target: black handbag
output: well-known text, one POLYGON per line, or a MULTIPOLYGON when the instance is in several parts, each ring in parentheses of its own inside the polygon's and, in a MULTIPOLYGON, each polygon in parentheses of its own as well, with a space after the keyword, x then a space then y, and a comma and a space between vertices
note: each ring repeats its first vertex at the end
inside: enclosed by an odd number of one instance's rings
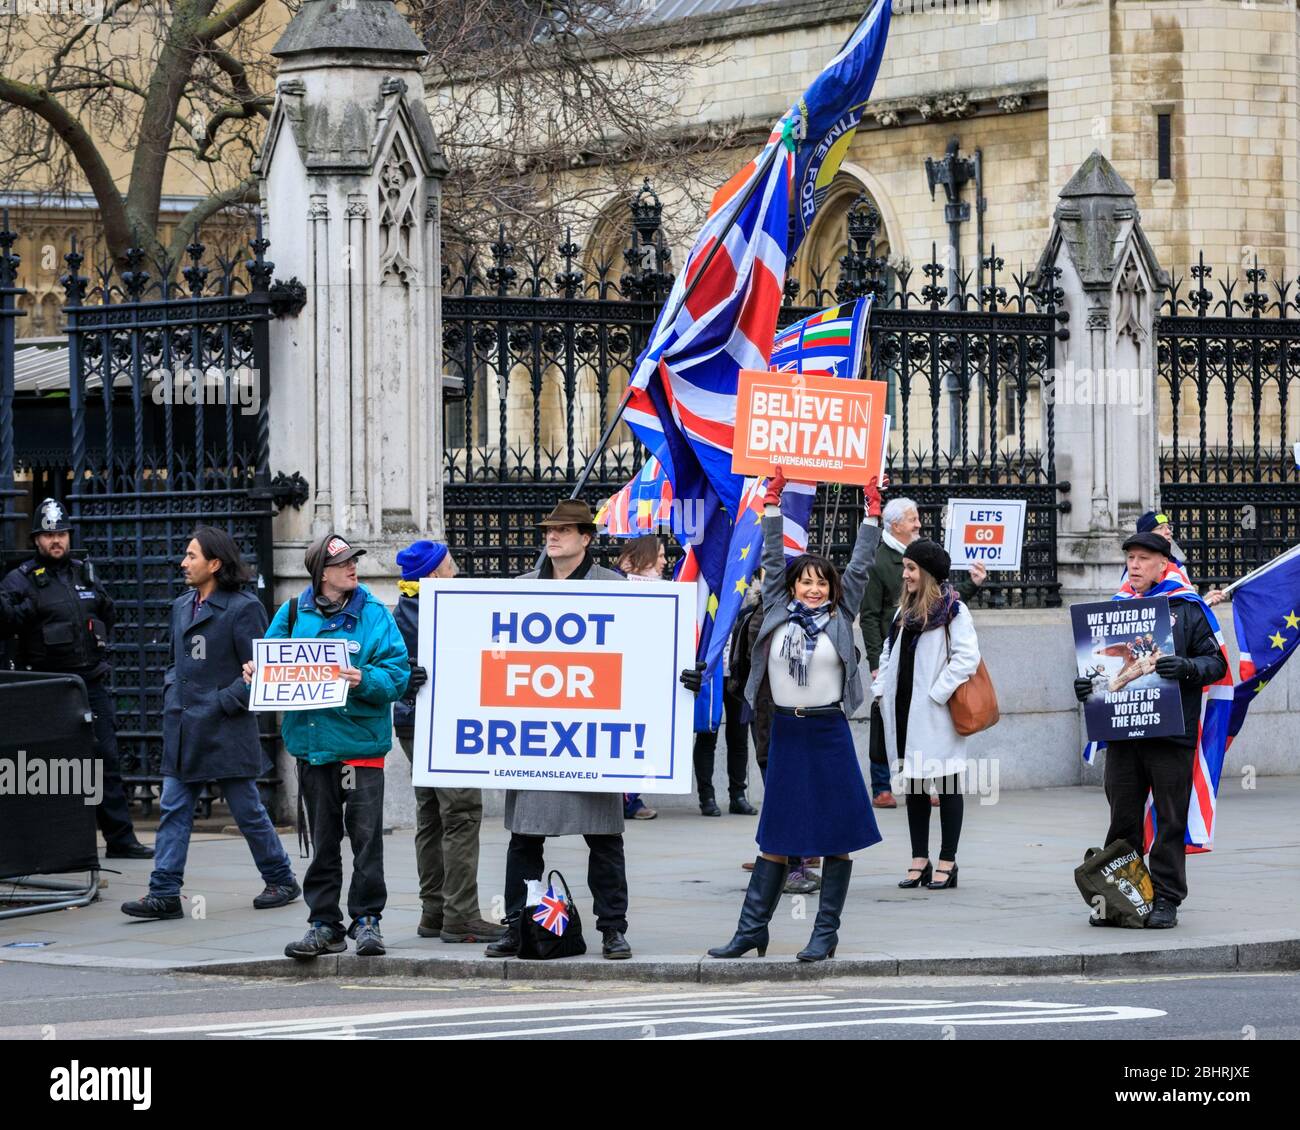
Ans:
POLYGON ((1144 928, 1153 906, 1154 896, 1152 879, 1141 854, 1125 840, 1121 839, 1113 842, 1104 849, 1090 848, 1085 853, 1084 861, 1074 872, 1076 884, 1085 901, 1093 908, 1093 918, 1104 918, 1112 925, 1130 928, 1144 928))
POLYGON ((881 765, 889 765, 885 734, 879 700, 877 699, 872 705, 869 718, 869 761, 874 764, 881 765))
POLYGON ((526 906, 522 913, 519 926, 520 938, 518 957, 522 959, 543 960, 575 956, 587 953, 578 911, 563 874, 552 869, 547 876, 548 889, 555 890, 556 877, 563 889, 563 913, 567 918, 562 933, 556 934, 542 924, 547 917, 555 913, 555 909, 541 904, 526 906))

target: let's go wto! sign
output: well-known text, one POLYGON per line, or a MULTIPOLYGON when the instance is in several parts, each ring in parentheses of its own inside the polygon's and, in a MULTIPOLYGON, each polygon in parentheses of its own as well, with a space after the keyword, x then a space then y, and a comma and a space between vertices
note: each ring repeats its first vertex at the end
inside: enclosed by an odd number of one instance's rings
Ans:
POLYGON ((413 783, 417 786, 567 791, 685 793, 690 790, 694 698, 677 680, 682 669, 694 663, 695 587, 667 582, 422 580, 418 653, 430 679, 417 696, 413 783))

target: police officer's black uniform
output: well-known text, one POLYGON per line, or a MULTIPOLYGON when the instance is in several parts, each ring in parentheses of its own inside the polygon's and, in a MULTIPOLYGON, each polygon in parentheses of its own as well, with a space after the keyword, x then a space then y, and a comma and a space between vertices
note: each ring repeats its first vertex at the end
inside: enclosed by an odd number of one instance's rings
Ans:
MULTIPOLYGON (((151 858, 154 850, 139 843, 135 835, 119 767, 114 706, 108 683, 108 633, 114 623, 114 603, 96 579, 89 564, 67 555, 57 560, 38 554, 9 572, 0 588, 11 608, 11 630, 16 640, 15 664, 19 669, 79 675, 85 683, 94 720, 95 755, 103 764, 103 792, 96 816, 106 842, 108 857, 151 858)), ((72 530, 61 504, 48 498, 39 506, 31 535, 72 530)))

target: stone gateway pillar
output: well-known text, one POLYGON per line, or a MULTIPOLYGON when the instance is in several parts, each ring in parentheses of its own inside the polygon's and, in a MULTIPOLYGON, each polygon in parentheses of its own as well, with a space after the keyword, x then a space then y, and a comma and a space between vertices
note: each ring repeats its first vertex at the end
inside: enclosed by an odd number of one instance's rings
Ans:
POLYGON ((1101 153, 1093 151, 1061 191, 1048 243, 1038 269, 1058 267, 1064 297, 1059 306, 1069 314, 1070 339, 1058 346, 1053 390, 1058 475, 1072 484, 1072 509, 1061 517, 1058 572, 1065 602, 1104 598, 1114 592, 1124 567, 1120 545, 1141 513, 1159 503, 1156 313, 1170 283, 1142 229, 1133 191, 1101 153))
POLYGON ((413 536, 441 533, 440 182, 448 169, 425 106, 420 63, 426 49, 390 0, 354 0, 346 4, 307 0, 271 53, 280 60, 275 106, 257 165, 273 255, 280 277, 297 276, 306 285, 307 305, 300 318, 272 324, 271 445, 278 465, 299 469, 309 481, 310 499, 300 512, 286 511, 277 520, 277 576, 302 576, 301 550, 311 538, 333 528, 371 548, 364 573, 392 572, 392 553, 413 536))
MULTIPOLYGON (((275 568, 281 602, 307 583, 302 553, 313 538, 333 529, 367 548, 361 580, 391 607, 397 598, 395 553, 412 539, 442 536, 442 458, 440 184, 448 169, 425 105, 421 67, 425 47, 390 0, 306 0, 271 53, 280 61, 275 102, 256 169, 260 177, 263 215, 278 273, 305 283, 307 303, 299 318, 275 320, 270 327, 270 445, 277 466, 300 471, 309 483, 309 499, 300 510, 286 509, 275 519, 275 568)), ((413 810, 409 768, 400 752, 391 756, 386 823, 410 824, 413 810)), ((281 755, 281 815, 293 813, 297 780, 289 756, 281 755)))

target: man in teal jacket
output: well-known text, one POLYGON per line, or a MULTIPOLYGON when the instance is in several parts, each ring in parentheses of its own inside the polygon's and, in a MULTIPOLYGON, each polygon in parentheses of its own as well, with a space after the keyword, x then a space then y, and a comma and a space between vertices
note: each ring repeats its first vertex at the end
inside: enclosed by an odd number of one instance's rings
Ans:
POLYGON ((333 532, 313 542, 304 555, 312 585, 280 608, 267 631, 267 638, 345 638, 352 666, 342 673, 349 684, 347 704, 337 708, 286 712, 281 727, 286 748, 297 759, 300 811, 305 811, 313 845, 313 858, 302 883, 311 926, 302 940, 286 945, 285 955, 303 960, 346 951, 346 935, 355 939, 357 955, 379 955, 385 952, 379 921, 386 902, 382 834, 384 758, 392 745, 392 706, 405 692, 410 675, 407 649, 390 610, 358 582, 356 558, 366 553, 333 532), (339 902, 342 888, 341 844, 345 829, 354 855, 347 901, 351 924, 345 934, 339 902))

